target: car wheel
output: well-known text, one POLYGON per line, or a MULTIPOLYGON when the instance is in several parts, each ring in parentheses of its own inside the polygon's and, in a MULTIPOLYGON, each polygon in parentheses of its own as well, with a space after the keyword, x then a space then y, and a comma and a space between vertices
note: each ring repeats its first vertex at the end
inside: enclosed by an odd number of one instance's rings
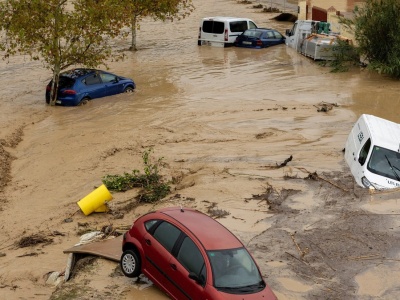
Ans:
POLYGON ((133 87, 129 86, 124 89, 124 93, 133 93, 134 90, 133 87))
POLYGON ((124 275, 131 278, 140 276, 141 270, 141 263, 139 255, 136 252, 132 250, 125 250, 122 255, 120 260, 120 264, 122 271, 124 275))
POLYGON ((78 106, 87 104, 90 99, 91 98, 85 97, 78 103, 78 106))

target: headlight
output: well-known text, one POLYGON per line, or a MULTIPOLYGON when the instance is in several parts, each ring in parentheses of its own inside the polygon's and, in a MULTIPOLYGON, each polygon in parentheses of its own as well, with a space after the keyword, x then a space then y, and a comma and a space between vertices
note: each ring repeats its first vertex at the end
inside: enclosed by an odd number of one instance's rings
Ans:
POLYGON ((372 189, 373 189, 374 191, 375 187, 366 177, 362 177, 361 180, 363 185, 367 188, 372 189))

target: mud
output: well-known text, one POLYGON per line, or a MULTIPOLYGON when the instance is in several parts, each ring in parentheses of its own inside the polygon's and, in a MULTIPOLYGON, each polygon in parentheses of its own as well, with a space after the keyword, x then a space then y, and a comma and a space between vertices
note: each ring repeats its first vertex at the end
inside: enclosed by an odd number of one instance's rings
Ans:
MULTIPOLYGON (((267 282, 280 299, 400 299, 398 279, 400 221, 399 193, 371 194, 357 186, 344 163, 342 151, 348 132, 360 113, 369 113, 399 122, 399 82, 359 69, 336 74, 282 45, 261 50, 197 47, 198 24, 202 17, 217 15, 234 15, 252 18, 259 26, 275 28, 282 32, 293 24, 271 20, 277 15, 264 13, 248 4, 227 0, 195 0, 196 9, 191 16, 178 22, 164 23, 144 20, 138 35, 138 52, 128 54, 124 62, 109 62, 110 71, 135 79, 138 89, 133 95, 120 95, 96 100, 80 107, 50 107, 45 105, 44 90, 51 74, 39 64, 24 57, 12 57, 8 63, 1 61, 2 88, 0 92, 0 231, 0 299, 168 299, 144 277, 137 281, 121 276, 115 263, 102 259, 89 260, 71 280, 57 287, 45 283, 51 271, 63 272, 68 257, 62 252, 79 242, 79 236, 89 230, 100 230, 109 226, 127 229, 136 217, 158 207, 181 205, 196 208, 217 218, 243 241, 254 255, 267 282), (104 175, 123 173, 142 168, 142 152, 150 148, 168 164, 161 170, 165 177, 175 181, 172 193, 158 204, 137 204, 135 189, 113 195, 110 214, 100 213, 84 216, 75 203, 99 186, 104 175), (35 243, 22 248, 15 246, 21 239, 37 235, 52 239, 51 243, 35 243)), ((277 5, 280 10, 297 9, 290 1, 277 5)), ((116 41, 115 47, 126 50, 129 46, 128 41, 116 41)))

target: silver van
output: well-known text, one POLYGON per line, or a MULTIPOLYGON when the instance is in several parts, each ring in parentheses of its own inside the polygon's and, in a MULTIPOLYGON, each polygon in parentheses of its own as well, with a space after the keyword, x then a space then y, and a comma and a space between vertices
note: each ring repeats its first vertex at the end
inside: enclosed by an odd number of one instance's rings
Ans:
POLYGON ((255 22, 250 19, 245 18, 229 17, 208 17, 202 19, 199 27, 198 44, 199 46, 204 45, 219 47, 223 47, 232 46, 238 36, 243 32, 248 29, 256 28, 258 27, 255 22))

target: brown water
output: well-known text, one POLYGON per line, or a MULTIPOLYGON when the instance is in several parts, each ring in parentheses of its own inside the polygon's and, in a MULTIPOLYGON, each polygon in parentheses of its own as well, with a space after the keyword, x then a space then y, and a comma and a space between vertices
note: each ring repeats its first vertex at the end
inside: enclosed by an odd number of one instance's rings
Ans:
MULTIPOLYGON (((269 228, 267 207, 255 202, 243 205, 243 200, 264 190, 259 178, 264 178, 279 188, 287 185, 280 179, 284 173, 296 174, 295 166, 322 171, 342 171, 344 165, 341 150, 352 124, 362 112, 400 122, 400 86, 398 82, 367 71, 356 70, 346 73, 335 74, 282 45, 260 50, 228 48, 197 47, 198 24, 202 17, 217 15, 248 17, 263 27, 273 27, 283 32, 293 24, 272 22, 270 15, 229 0, 194 0, 196 9, 189 18, 171 23, 144 20, 138 35, 138 52, 128 53, 125 62, 109 62, 110 71, 133 78, 138 86, 134 95, 119 95, 93 101, 82 107, 47 107, 44 101, 44 89, 51 75, 40 64, 21 57, 12 58, 9 63, 0 62, 2 85, 0 92, 0 139, 9 140, 18 128, 24 127, 22 141, 16 148, 6 148, 16 158, 12 165, 12 181, 5 191, 7 201, 0 212, 1 226, 0 249, 8 255, 0 258, 0 299, 48 299, 54 288, 43 284, 43 274, 53 270, 63 270, 67 257, 61 252, 79 241, 76 231, 77 222, 90 222, 94 227, 109 223, 116 225, 130 224, 134 218, 150 209, 146 205, 119 221, 108 216, 98 215, 85 217, 77 212, 76 202, 101 183, 102 175, 127 172, 140 167, 142 150, 154 147, 155 156, 163 156, 169 164, 168 173, 184 176, 178 193, 197 199, 194 203, 170 200, 160 206, 185 204, 204 210, 205 201, 216 202, 221 209, 228 209, 234 217, 220 220, 246 243, 259 233, 269 228), (23 235, 58 230, 66 234, 64 238, 56 237, 53 246, 11 250, 10 246, 23 235), (283 161, 290 155, 294 155, 293 169, 267 171, 261 167, 283 161), (315 105, 322 101, 340 104, 327 114, 317 113, 315 105), (74 223, 62 222, 68 215, 74 215, 74 223), (31 252, 41 252, 38 256, 16 257, 31 252)), ((155 287, 138 288, 127 279, 108 277, 115 264, 102 263, 90 285, 103 290, 117 283, 119 299, 165 299, 155 287)), ((393 270, 389 265, 359 275, 356 280, 360 287, 360 295, 374 296, 382 294, 382 276, 393 270), (366 283, 376 278, 376 288, 366 283)), ((312 288, 293 277, 283 276, 274 279, 281 284, 272 287, 281 299, 299 299, 312 288)), ((314 205, 312 197, 306 194, 294 204, 299 210, 314 205)), ((260 262, 264 273, 268 273, 268 268, 283 268, 282 264, 260 262)), ((115 194, 114 203, 126 201, 132 194, 115 194)), ((118 42, 117 47, 128 47, 128 42, 118 42)), ((388 210, 399 210, 395 202, 388 210)))

